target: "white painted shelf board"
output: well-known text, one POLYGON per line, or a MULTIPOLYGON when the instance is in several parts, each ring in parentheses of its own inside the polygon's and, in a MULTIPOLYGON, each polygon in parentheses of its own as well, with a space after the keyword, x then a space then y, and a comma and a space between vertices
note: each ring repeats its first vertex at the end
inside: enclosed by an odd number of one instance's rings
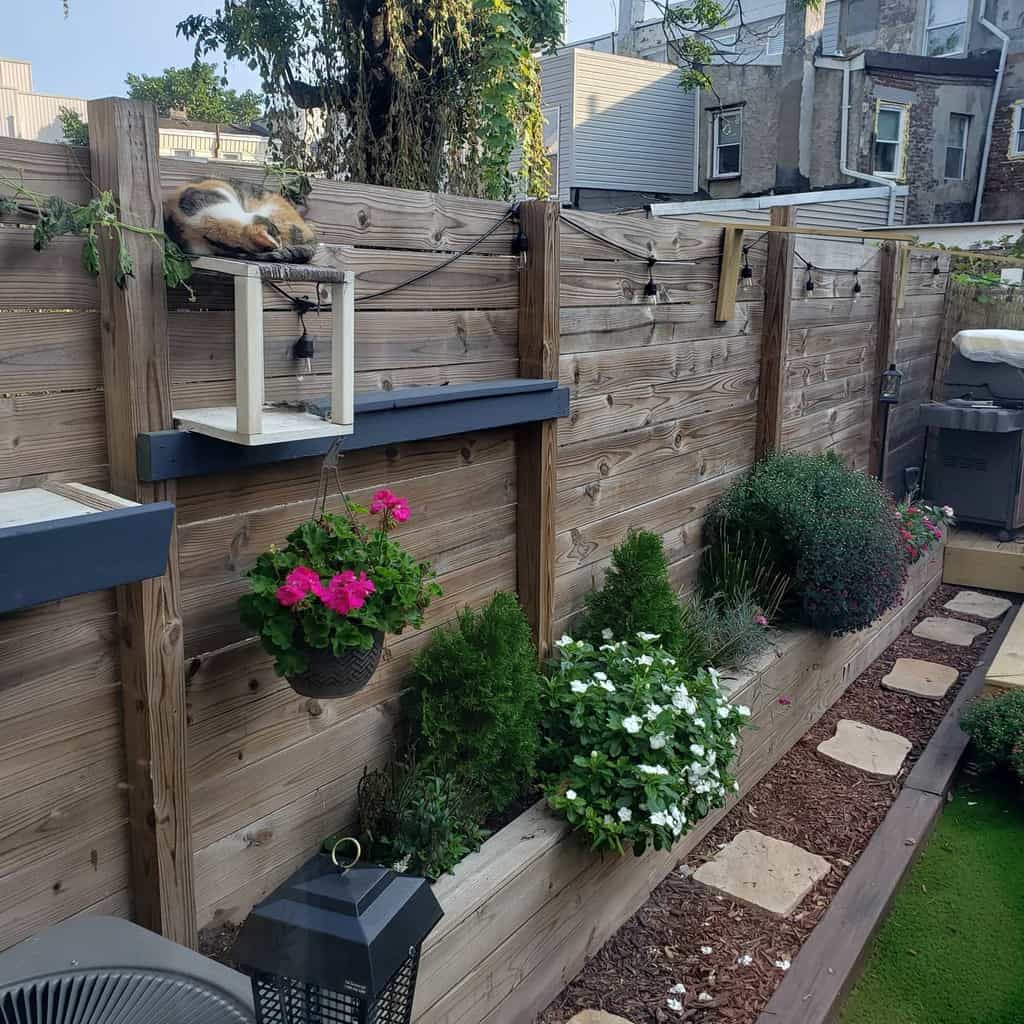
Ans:
POLYGON ((135 503, 92 487, 79 484, 55 484, 0 493, 0 528, 7 528, 95 513, 123 507, 133 507, 135 503))
POLYGON ((237 409, 232 406, 180 410, 175 411, 173 415, 177 428, 244 445, 262 445, 307 439, 313 437, 336 437, 353 433, 353 424, 336 424, 309 413, 265 409, 262 414, 262 431, 252 435, 237 431, 237 409))

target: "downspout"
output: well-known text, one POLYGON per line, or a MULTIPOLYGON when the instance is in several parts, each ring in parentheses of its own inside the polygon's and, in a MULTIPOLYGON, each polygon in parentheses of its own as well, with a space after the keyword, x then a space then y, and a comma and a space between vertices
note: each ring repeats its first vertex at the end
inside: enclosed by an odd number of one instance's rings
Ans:
POLYGON ((986 18, 983 14, 979 14, 979 23, 1001 41, 1001 52, 986 128, 975 203, 973 221, 978 222, 980 218, 991 146, 992 132, 1004 75, 1010 37, 986 18))
POLYGON ((816 66, 832 69, 841 69, 843 74, 841 108, 840 174, 856 179, 886 186, 889 190, 887 224, 891 226, 895 220, 895 203, 898 183, 891 179, 860 172, 849 166, 847 160, 849 129, 848 125, 851 107, 850 96, 850 74, 852 70, 862 70, 864 66, 863 54, 846 58, 820 58, 815 62, 816 66))

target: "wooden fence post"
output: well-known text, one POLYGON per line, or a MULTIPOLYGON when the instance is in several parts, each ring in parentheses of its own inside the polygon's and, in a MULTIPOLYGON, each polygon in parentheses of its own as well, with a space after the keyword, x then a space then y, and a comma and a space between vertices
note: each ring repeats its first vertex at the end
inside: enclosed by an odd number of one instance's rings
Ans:
POLYGON ((876 348, 873 381, 871 395, 873 399, 868 472, 877 478, 883 459, 882 443, 883 423, 883 412, 881 404, 877 400, 877 392, 881 375, 895 359, 897 307, 903 286, 902 273, 904 265, 901 243, 885 242, 881 247, 879 296, 876 326, 876 348))
MULTIPOLYGON (((764 307, 755 450, 755 459, 760 459, 782 447, 787 352, 788 348, 795 241, 796 235, 789 233, 768 233, 766 262, 764 276, 764 307)), ((771 209, 771 226, 789 227, 794 224, 794 206, 780 206, 771 209)))
MULTIPOLYGON (((551 648, 554 599, 554 571, 557 443, 557 419, 525 425, 517 433, 517 590, 543 661, 551 648)), ((560 285, 559 202, 532 200, 521 203, 519 210, 520 223, 528 241, 525 266, 520 273, 519 317, 518 322, 520 377, 557 379, 559 375, 560 285)))
MULTIPOLYGON (((176 531, 172 531, 167 572, 163 577, 117 588, 117 595, 135 917, 138 922, 182 944, 195 947, 197 939, 186 759, 186 721, 180 587, 176 531)), ((101 344, 111 489, 121 496, 141 502, 175 499, 175 484, 142 484, 137 474, 136 437, 139 432, 167 429, 172 425, 165 281, 162 272, 162 241, 145 235, 124 231, 124 243, 134 261, 134 272, 122 290, 114 282, 117 240, 104 237, 101 242, 102 269, 99 276, 101 344)), ((158 121, 154 105, 120 99, 103 99, 87 104, 93 180, 99 190, 111 190, 125 224, 163 230, 158 157, 158 121)))

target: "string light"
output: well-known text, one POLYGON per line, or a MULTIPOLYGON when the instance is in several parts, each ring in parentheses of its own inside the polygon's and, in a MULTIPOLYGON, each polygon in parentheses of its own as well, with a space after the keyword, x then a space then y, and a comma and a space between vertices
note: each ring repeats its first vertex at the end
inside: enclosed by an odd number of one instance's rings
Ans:
POLYGON ((814 282, 812 274, 813 269, 812 265, 808 263, 806 272, 805 291, 808 293, 813 293, 814 289, 814 282))
POLYGON ((940 270, 939 263, 939 256, 933 256, 933 265, 932 269, 933 281, 933 287, 938 287, 940 282, 939 281, 940 270))
POLYGON ((744 261, 740 275, 740 285, 745 293, 753 289, 753 270, 749 263, 749 246, 745 246, 742 251, 744 261))
POLYGON ((654 266, 657 261, 652 257, 648 259, 649 279, 644 288, 645 302, 652 305, 656 305, 658 301, 658 288, 654 278, 653 270, 654 266))
POLYGON ((859 269, 853 269, 854 281, 852 291, 854 298, 858 297, 862 291, 862 287, 859 278, 859 269))

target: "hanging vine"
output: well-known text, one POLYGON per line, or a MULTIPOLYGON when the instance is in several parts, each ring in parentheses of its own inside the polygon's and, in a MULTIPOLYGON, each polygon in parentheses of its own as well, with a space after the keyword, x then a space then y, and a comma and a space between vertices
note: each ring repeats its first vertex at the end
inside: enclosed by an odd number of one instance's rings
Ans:
POLYGON ((556 46, 562 32, 563 0, 234 0, 211 15, 194 14, 180 22, 178 32, 195 41, 197 57, 222 50, 227 58, 241 60, 260 74, 281 159, 310 171, 374 184, 505 198, 519 187, 531 194, 547 193, 548 167, 543 147, 539 73, 535 50, 556 46), (509 169, 515 151, 522 153, 518 176, 509 169))

